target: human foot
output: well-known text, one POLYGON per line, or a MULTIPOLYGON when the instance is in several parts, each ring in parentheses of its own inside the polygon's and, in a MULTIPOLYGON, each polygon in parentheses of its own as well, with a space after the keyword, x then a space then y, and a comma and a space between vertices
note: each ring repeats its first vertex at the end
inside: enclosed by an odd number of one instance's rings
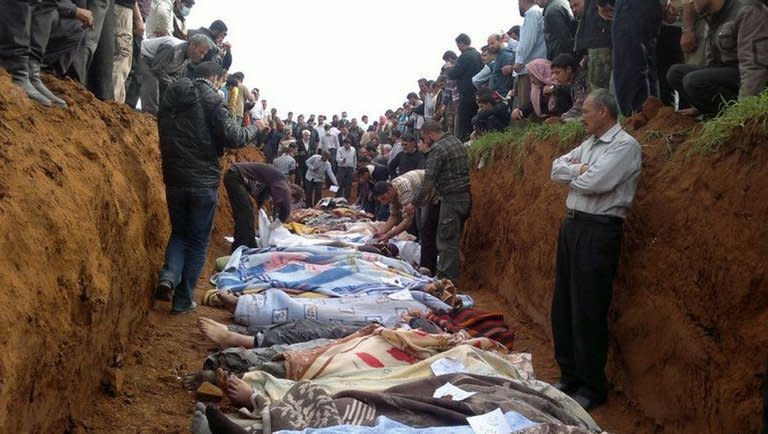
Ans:
POLYGON ((699 115, 700 113, 698 109, 694 108, 686 108, 678 111, 678 113, 679 113, 685 116, 695 117, 699 115))
POLYGON ((190 391, 195 391, 201 386, 203 382, 209 382, 212 384, 216 385, 217 380, 217 376, 215 371, 209 370, 204 370, 184 375, 182 378, 182 382, 185 388, 190 391))
POLYGON ((253 405, 251 402, 251 397, 254 391, 250 385, 241 379, 234 375, 228 375, 226 386, 226 393, 231 403, 237 406, 245 407, 253 411, 253 405))
POLYGON ((196 406, 196 410, 192 416, 191 429, 192 434, 213 434, 209 428, 209 424, 205 413, 206 409, 205 405, 198 402, 196 406))
POLYGON ((229 331, 225 325, 208 318, 200 317, 198 321, 198 326, 201 332, 210 340, 222 348, 237 347, 254 348, 254 338, 250 336, 240 334, 229 331))
POLYGON ((238 298, 230 293, 218 293, 217 295, 220 300, 224 306, 224 308, 234 314, 237 304, 238 298))

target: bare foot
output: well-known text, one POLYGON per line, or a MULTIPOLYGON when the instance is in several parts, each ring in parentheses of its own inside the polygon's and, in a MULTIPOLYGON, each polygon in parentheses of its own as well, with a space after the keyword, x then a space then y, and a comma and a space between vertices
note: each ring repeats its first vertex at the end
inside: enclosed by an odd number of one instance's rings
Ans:
POLYGON ((225 325, 208 318, 200 317, 198 320, 198 326, 201 332, 210 340, 222 348, 237 347, 244 347, 249 349, 254 347, 254 338, 251 336, 244 335, 229 331, 225 325))
POLYGON ((183 376, 182 381, 185 388, 190 391, 194 391, 198 389, 203 382, 207 381, 215 385, 217 380, 215 372, 210 370, 205 370, 187 374, 183 376))
POLYGON ((227 396, 232 404, 254 410, 251 401, 251 395, 253 395, 254 390, 250 385, 241 379, 234 375, 230 375, 227 379, 226 392, 227 396))
POLYGON ((220 299, 224 306, 224 308, 234 314, 238 299, 239 298, 229 293, 224 294, 222 293, 217 293, 218 298, 220 299))
POLYGON ((695 117, 699 115, 700 113, 698 109, 694 108, 686 108, 678 111, 679 114, 686 116, 695 117))

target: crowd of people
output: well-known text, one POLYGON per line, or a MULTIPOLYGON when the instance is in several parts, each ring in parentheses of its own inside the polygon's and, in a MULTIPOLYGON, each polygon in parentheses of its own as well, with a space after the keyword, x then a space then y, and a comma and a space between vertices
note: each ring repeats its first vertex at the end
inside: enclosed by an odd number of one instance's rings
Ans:
POLYGON ((622 225, 633 200, 641 168, 640 144, 618 124, 618 119, 640 111, 645 99, 654 95, 686 115, 708 117, 716 115, 729 102, 762 93, 768 84, 768 5, 756 0, 518 0, 522 23, 503 34, 489 34, 479 52, 465 33, 454 38, 458 52, 445 51, 437 78, 417 80, 418 91, 408 93, 403 104, 370 121, 367 115, 351 119, 346 112, 333 116, 287 113, 284 119, 255 88, 246 87, 244 73, 230 71, 233 60, 227 25, 218 19, 207 28, 187 30, 185 23, 195 0, 132 0, 98 1, 72 0, 8 0, 0 17, 0 63, 31 99, 45 106, 67 106, 67 102, 49 90, 40 79, 41 70, 80 81, 102 100, 116 100, 157 116, 163 171, 172 230, 155 297, 172 303, 173 314, 194 311, 193 293, 204 264, 222 177, 219 160, 224 150, 253 143, 262 149, 267 164, 243 163, 231 167, 223 177, 235 219, 234 252, 239 246, 256 247, 253 197, 259 209, 269 201, 279 221, 290 223, 292 208, 317 205, 328 187, 337 201, 356 205, 379 221, 372 237, 383 244, 408 231, 421 245, 419 273, 458 283, 461 235, 472 208, 469 159, 466 142, 487 132, 519 127, 526 122, 584 122, 588 138, 581 145, 553 162, 551 178, 570 188, 558 241, 556 280, 551 314, 556 356, 562 380, 555 386, 588 410, 604 402, 608 393, 604 370, 608 346, 607 314, 621 245, 622 225))

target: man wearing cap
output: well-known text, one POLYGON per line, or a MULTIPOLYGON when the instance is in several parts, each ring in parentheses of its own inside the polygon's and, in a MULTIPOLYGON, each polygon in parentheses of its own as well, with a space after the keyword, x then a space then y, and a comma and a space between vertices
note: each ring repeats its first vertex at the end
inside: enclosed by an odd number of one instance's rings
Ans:
POLYGON ((252 248, 257 247, 255 240, 255 214, 249 195, 256 200, 257 206, 260 210, 268 200, 272 199, 274 215, 282 222, 287 222, 290 217, 292 199, 290 186, 287 178, 277 169, 270 165, 258 163, 236 163, 224 175, 223 180, 230 202, 234 224, 234 241, 232 245, 232 251, 243 245, 252 248))
POLYGON ((352 140, 349 136, 342 140, 342 147, 338 150, 336 155, 338 179, 340 187, 336 194, 336 197, 343 197, 349 200, 351 196, 352 177, 357 166, 357 150, 352 147, 352 140))
POLYGON ((373 192, 374 197, 383 205, 389 205, 389 218, 382 224, 377 227, 373 235, 378 241, 385 242, 412 227, 414 220, 414 216, 403 212, 403 209, 419 194, 424 178, 424 170, 413 170, 396 178, 390 182, 382 181, 378 182, 374 185, 373 192))

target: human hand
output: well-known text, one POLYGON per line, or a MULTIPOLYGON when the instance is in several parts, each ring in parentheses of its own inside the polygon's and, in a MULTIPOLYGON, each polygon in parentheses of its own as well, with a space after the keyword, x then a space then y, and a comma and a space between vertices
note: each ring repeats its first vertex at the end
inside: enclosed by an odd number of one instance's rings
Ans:
POLYGON ((519 120, 523 119, 523 113, 519 108, 515 108, 512 112, 511 114, 511 118, 514 120, 519 120))
POLYGON ((543 93, 546 95, 550 95, 554 94, 554 85, 548 85, 543 88, 543 93))
POLYGON ((409 202, 403 209, 404 213, 409 216, 413 216, 415 213, 415 208, 412 203, 411 205, 409 202))
POLYGON ((600 17, 607 21, 613 21, 614 10, 614 6, 609 4, 604 5, 606 6, 602 6, 598 5, 598 13, 600 17))
POLYGON ((590 169, 590 166, 586 164, 582 164, 581 168, 580 169, 580 175, 584 174, 586 172, 590 169))
POLYGON ((682 50, 685 54, 689 54, 695 52, 698 48, 698 41, 695 32, 691 30, 686 30, 682 32, 680 43, 682 50))
POLYGON ((94 25, 94 18, 92 13, 89 9, 77 8, 75 14, 75 19, 81 22, 84 28, 92 28, 94 25))
POLYGON ((514 66, 512 65, 506 65, 502 67, 501 71, 503 75, 509 75, 513 73, 514 69, 513 70, 514 66))
POLYGON ((517 64, 517 63, 513 65, 512 68, 514 72, 519 72, 523 69, 523 65, 521 64, 517 64))

